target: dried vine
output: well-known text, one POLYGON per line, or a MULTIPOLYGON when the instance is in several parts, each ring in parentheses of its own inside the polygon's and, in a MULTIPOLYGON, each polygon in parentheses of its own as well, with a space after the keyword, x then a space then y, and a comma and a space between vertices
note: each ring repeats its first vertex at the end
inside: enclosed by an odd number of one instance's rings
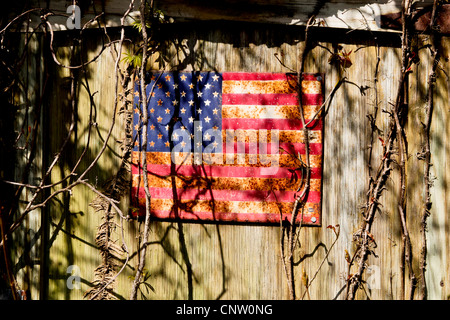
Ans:
MULTIPOLYGON (((112 121, 101 149, 95 157, 81 173, 76 172, 88 149, 93 123, 93 95, 85 78, 91 102, 87 144, 67 175, 59 181, 49 183, 52 171, 62 158, 76 127, 76 91, 78 72, 86 72, 85 68, 98 59, 107 47, 113 48, 114 41, 103 43, 100 52, 91 60, 67 66, 59 61, 53 48, 54 34, 48 18, 55 14, 38 8, 25 11, 13 19, 0 30, 2 49, 7 31, 15 24, 27 18, 29 14, 39 12, 42 20, 38 27, 42 29, 49 54, 55 64, 71 71, 71 89, 70 96, 71 118, 66 136, 45 171, 40 182, 36 184, 29 183, 29 172, 34 161, 43 97, 37 98, 35 120, 31 126, 24 149, 28 149, 30 155, 22 173, 21 181, 0 181, 15 188, 14 201, 0 205, 0 225, 1 235, 0 244, 6 276, 14 299, 19 299, 19 288, 12 271, 9 245, 12 233, 21 226, 31 211, 43 208, 60 194, 69 194, 79 184, 86 186, 97 196, 91 204, 96 212, 101 212, 103 221, 97 231, 96 241, 102 260, 95 271, 94 286, 84 296, 90 299, 112 299, 115 279, 129 262, 129 253, 124 238, 123 222, 126 218, 118 204, 121 198, 129 192, 128 177, 130 172, 128 160, 132 144, 131 115, 126 97, 132 77, 128 71, 120 72, 119 62, 121 58, 124 39, 124 20, 134 6, 134 0, 130 0, 129 8, 122 19, 121 38, 118 42, 119 51, 115 57, 116 86, 114 108, 112 121), (121 147, 121 162, 117 173, 100 191, 85 178, 101 157, 106 148, 116 122, 116 115, 122 112, 126 119, 126 136, 121 147), (18 203, 24 189, 31 190, 32 194, 25 204, 24 210, 18 211, 18 203), (117 226, 122 230, 122 244, 118 245, 113 236, 117 226), (125 252, 126 258, 119 271, 117 262, 125 252), (118 93, 119 81, 123 92, 122 98, 118 93), (118 214, 121 225, 114 221, 118 214), (120 100, 123 107, 117 112, 120 100)), ((381 198, 394 169, 399 171, 397 210, 402 239, 401 254, 401 298, 413 299, 417 288, 421 299, 427 299, 427 285, 425 277, 427 256, 427 219, 430 214, 432 180, 430 176, 431 160, 430 131, 434 106, 434 91, 441 54, 439 46, 440 35, 436 20, 441 4, 438 0, 434 1, 429 29, 431 36, 430 50, 433 61, 428 77, 427 101, 424 107, 425 119, 423 126, 423 148, 416 156, 424 162, 423 189, 424 197, 420 220, 421 243, 419 261, 419 277, 415 274, 413 266, 413 251, 407 220, 407 176, 408 142, 404 126, 408 117, 408 79, 413 58, 411 47, 413 16, 411 10, 412 0, 404 0, 402 4, 402 26, 401 69, 396 98, 391 111, 387 111, 390 117, 387 133, 382 140, 382 157, 376 169, 372 167, 373 148, 376 138, 379 98, 377 88, 380 59, 380 47, 376 45, 377 58, 374 77, 374 112, 368 116, 371 132, 368 154, 369 183, 364 206, 362 226, 354 235, 357 247, 353 255, 348 257, 347 299, 354 300, 359 289, 364 289, 363 277, 369 256, 374 253, 376 242, 371 232, 376 215, 380 210, 381 198), (356 273, 350 272, 354 266, 356 273)), ((306 58, 311 49, 310 30, 314 23, 315 14, 307 22, 305 33, 305 46, 300 56, 300 66, 297 71, 299 107, 306 153, 304 161, 299 157, 304 175, 294 200, 291 218, 285 225, 281 224, 281 256, 287 281, 290 299, 296 299, 294 263, 294 254, 299 242, 304 207, 310 187, 309 125, 347 78, 342 77, 319 110, 308 123, 305 119, 301 99, 302 78, 306 58)), ((147 147, 147 125, 148 121, 147 106, 150 98, 146 92, 145 74, 149 57, 152 52, 152 34, 145 22, 154 18, 153 1, 142 0, 140 5, 141 29, 143 43, 140 64, 134 66, 139 68, 140 102, 143 106, 140 131, 144 155, 147 147)), ((144 226, 135 277, 131 290, 130 299, 137 299, 137 294, 145 276, 145 264, 150 226, 151 196, 149 190, 146 157, 142 156, 141 161, 146 199, 144 226)), ((2 93, 10 93, 20 82, 13 74, 22 68, 26 50, 31 36, 27 30, 24 53, 8 67, 2 56, 2 62, 8 73, 7 82, 2 79, 2 93)), ((302 281, 306 289, 301 298, 309 295, 309 289, 338 239, 340 231, 338 226, 328 226, 335 232, 336 238, 310 281, 303 268, 302 281)), ((101 13, 84 25, 80 33, 90 24, 97 22, 100 28, 101 13)), ((22 122, 22 130, 16 138, 16 143, 26 135, 26 121, 22 122)), ((45 70, 43 89, 45 94, 49 76, 45 70)), ((322 6, 327 1, 320 1, 315 7, 322 6)), ((83 51, 83 40, 78 48, 83 51)))
POLYGON ((432 181, 430 177, 431 161, 430 130, 434 106, 434 95, 436 80, 436 71, 439 64, 441 54, 439 48, 438 44, 440 40, 439 29, 436 22, 436 18, 440 8, 441 4, 440 0, 435 0, 433 6, 429 28, 431 40, 431 55, 433 58, 432 67, 428 76, 428 80, 427 103, 425 107, 425 122, 423 123, 424 141, 422 152, 416 156, 423 161, 425 166, 423 183, 424 193, 424 197, 420 228, 421 238, 421 247, 419 261, 420 276, 421 280, 419 286, 419 296, 422 300, 427 299, 426 266, 427 254, 427 239, 426 235, 427 227, 427 219, 430 214, 432 204, 431 201, 431 193, 430 189, 432 185, 432 181))
POLYGON ((144 268, 148 242, 148 236, 150 229, 150 221, 151 195, 149 190, 147 164, 147 159, 146 155, 147 145, 148 115, 148 104, 150 97, 147 97, 146 91, 145 74, 147 68, 149 45, 150 38, 147 31, 147 20, 152 20, 154 7, 153 0, 151 0, 149 17, 147 11, 147 0, 141 0, 140 9, 140 17, 142 26, 141 31, 143 41, 142 62, 140 69, 140 103, 142 106, 142 122, 141 130, 143 151, 142 149, 141 166, 143 169, 143 174, 145 197, 145 219, 142 244, 137 268, 131 290, 130 300, 136 300, 139 287, 142 282, 142 276, 144 268))
POLYGON ((282 225, 282 219, 280 219, 281 233, 280 245, 281 247, 281 257, 286 275, 290 300, 296 300, 294 270, 294 253, 295 245, 298 240, 298 235, 302 226, 303 210, 308 195, 310 184, 310 177, 311 173, 309 151, 309 130, 306 124, 302 103, 302 80, 306 56, 310 49, 310 44, 308 40, 308 35, 310 27, 314 22, 315 16, 313 15, 308 20, 305 31, 305 46, 299 58, 300 62, 299 69, 297 72, 297 81, 298 101, 303 133, 305 141, 305 163, 299 158, 303 166, 305 173, 298 190, 299 194, 296 198, 294 202, 290 220, 287 228, 282 225), (300 211, 301 213, 299 229, 297 232, 297 217, 300 211), (287 236, 288 249, 285 248, 285 232, 287 236))
MULTIPOLYGON (((1 42, 3 47, 8 29, 13 26, 13 22, 18 23, 32 13, 41 11, 41 23, 30 33, 32 34, 40 28, 43 32, 44 44, 48 46, 54 63, 71 71, 71 91, 70 95, 71 119, 66 137, 44 173, 38 185, 28 184, 29 169, 34 161, 34 157, 29 157, 22 174, 23 178, 21 182, 3 180, 2 183, 18 187, 15 191, 15 200, 2 207, 1 220, 2 240, 0 244, 4 253, 5 266, 11 266, 11 258, 8 251, 8 242, 12 233, 21 226, 30 212, 44 207, 58 195, 66 193, 70 196, 72 189, 81 184, 86 186, 94 192, 97 196, 93 203, 96 210, 105 211, 104 222, 100 227, 96 240, 103 258, 103 263, 96 271, 96 287, 90 293, 91 297, 109 297, 110 290, 109 286, 117 275, 111 277, 114 264, 111 258, 120 252, 127 251, 122 228, 122 247, 111 241, 111 231, 114 226, 112 220, 117 213, 122 220, 126 218, 118 206, 116 199, 126 193, 128 185, 124 180, 124 174, 126 170, 126 151, 118 174, 103 193, 98 190, 84 178, 103 155, 115 125, 118 101, 118 95, 119 63, 124 36, 123 19, 131 11, 133 0, 129 9, 122 20, 122 36, 119 42, 119 51, 116 61, 116 90, 112 121, 99 151, 94 158, 81 173, 76 172, 88 149, 92 130, 96 125, 93 120, 93 94, 90 90, 86 75, 86 67, 97 59, 107 46, 111 46, 112 42, 102 44, 102 48, 95 58, 87 62, 82 61, 76 65, 64 65, 59 62, 53 49, 53 30, 47 19, 54 14, 41 8, 32 9, 20 14, 5 26, 1 31, 1 42), (80 69, 85 76, 85 86, 88 92, 91 104, 87 136, 88 140, 80 155, 71 168, 71 172, 59 181, 50 183, 48 181, 53 170, 62 157, 74 132, 77 120, 76 113, 76 107, 77 99, 75 94, 77 77, 80 69), (17 205, 22 192, 26 188, 33 192, 31 197, 27 201, 24 209, 15 217, 18 207, 17 205), (50 189, 56 187, 56 190, 50 193, 50 189)), ((35 147, 39 128, 40 111, 43 97, 39 98, 35 117, 36 121, 31 131, 31 155, 35 147)), ((10 74, 14 76, 14 69, 20 71, 29 41, 28 24, 26 28, 27 39, 23 53, 20 60, 10 68, 10 74)), ((10 268, 6 269, 12 293, 14 299, 20 299, 17 295, 18 287, 10 268)), ((6 91, 12 90, 19 81, 13 76, 11 82, 1 87, 6 91)), ((79 36, 81 38, 83 30, 90 24, 96 21, 100 27, 100 14, 88 22, 81 28, 79 36)), ((49 74, 45 68, 44 95, 49 74)), ((122 79, 123 89, 127 86, 129 75, 122 79)), ((83 52, 83 41, 80 40, 80 52, 83 52)), ((76 52, 71 52, 73 58, 76 52)), ((20 140, 20 133, 16 140, 20 140)))
MULTIPOLYGON (((293 204, 293 208, 291 212, 291 218, 289 222, 285 227, 283 224, 282 217, 280 217, 280 225, 281 233, 280 244, 281 258, 285 273, 288 286, 289 296, 291 300, 296 300, 294 268, 294 253, 297 247, 300 247, 299 241, 300 233, 302 227, 304 207, 306 203, 310 189, 311 169, 309 144, 310 130, 309 125, 322 113, 325 106, 330 104, 335 94, 344 82, 346 78, 342 77, 337 83, 329 95, 308 122, 306 121, 302 104, 302 85, 303 77, 307 55, 313 47, 313 41, 310 40, 310 29, 315 23, 316 15, 319 11, 323 3, 315 9, 316 14, 311 15, 306 24, 304 46, 299 58, 300 63, 297 72, 297 90, 300 118, 304 138, 305 150, 305 161, 300 155, 294 157, 301 163, 302 178, 296 191, 297 194, 293 204), (286 249, 285 245, 286 240, 288 245, 286 249)), ((303 271, 302 277, 305 288, 309 297, 309 287, 317 275, 339 236, 339 228, 337 232, 338 224, 336 227, 328 226, 333 229, 336 235, 336 239, 331 246, 323 261, 320 265, 311 281, 310 282, 305 271, 303 271)), ((305 294, 302 297, 303 300, 305 294)))
MULTIPOLYGON (((103 195, 97 195, 90 205, 94 208, 95 212, 103 212, 103 222, 98 228, 95 241, 100 251, 102 262, 94 271, 94 286, 83 295, 91 300, 95 299, 100 300, 109 300, 113 298, 112 292, 114 288, 114 281, 127 264, 129 260, 129 251, 124 241, 121 247, 115 243, 111 238, 112 233, 116 227, 115 218, 117 213, 110 202, 103 195), (120 271, 116 273, 117 264, 116 260, 120 259, 124 252, 127 255, 120 271)), ((132 103, 127 97, 132 76, 131 67, 124 71, 120 72, 118 63, 122 55, 122 47, 124 40, 124 19, 132 9, 135 1, 131 0, 128 10, 127 10, 121 20, 122 29, 119 44, 119 52, 113 55, 116 62, 116 89, 120 78, 122 108, 118 111, 125 117, 125 136, 121 143, 121 162, 117 174, 106 183, 104 189, 104 195, 118 202, 124 197, 128 196, 130 167, 129 160, 133 143, 132 138, 132 112, 130 106, 132 103)), ((116 103, 118 98, 118 92, 116 91, 116 103)), ((124 231, 121 224, 122 236, 124 231)))
MULTIPOLYGON (((401 298, 405 300, 406 296, 404 288, 406 284, 405 271, 408 270, 408 278, 409 284, 408 299, 413 299, 417 283, 417 278, 414 272, 412 261, 412 246, 407 223, 406 207, 407 189, 406 164, 408 156, 407 138, 404 128, 408 114, 408 79, 414 54, 411 50, 411 39, 413 26, 411 8, 412 1, 404 0, 402 4, 402 17, 401 70, 395 103, 392 112, 388 112, 390 116, 390 122, 385 140, 381 139, 383 148, 381 161, 375 175, 370 175, 366 204, 363 208, 363 225, 355 236, 357 247, 352 257, 348 259, 347 299, 352 300, 356 298, 356 292, 359 288, 363 288, 363 281, 362 276, 366 267, 368 256, 373 253, 373 249, 376 244, 371 231, 376 213, 380 210, 380 199, 383 192, 386 188, 386 183, 396 164, 399 171, 399 192, 397 207, 402 236, 401 259, 401 298), (350 270, 354 264, 358 269, 353 275, 350 270), (394 155, 398 155, 398 160, 395 159, 394 155)), ((372 134, 375 128, 375 116, 367 116, 371 122, 372 134)), ((377 81, 378 67, 378 60, 375 77, 377 81)), ((371 144, 369 151, 371 157, 373 147, 371 144)), ((376 109, 379 103, 375 100, 376 109)))

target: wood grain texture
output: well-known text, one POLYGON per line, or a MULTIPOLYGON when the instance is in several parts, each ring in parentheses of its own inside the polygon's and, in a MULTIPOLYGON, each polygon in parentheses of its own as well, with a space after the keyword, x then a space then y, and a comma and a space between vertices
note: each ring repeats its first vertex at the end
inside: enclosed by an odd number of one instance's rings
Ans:
MULTIPOLYGON (((323 220, 321 228, 301 228, 294 269, 298 296, 302 296, 305 288, 300 281, 303 268, 311 279, 325 259, 323 264, 309 290, 312 299, 344 299, 347 274, 345 251, 354 252, 353 235, 358 231, 362 218, 359 207, 365 203, 365 193, 368 183, 367 154, 370 132, 366 115, 373 111, 376 47, 370 33, 354 38, 332 32, 314 34, 319 43, 308 56, 304 70, 310 73, 325 72, 326 97, 344 74, 350 82, 343 85, 326 108, 324 126, 323 220), (327 62, 331 53, 339 42, 349 52, 353 65, 344 72, 327 62), (326 259, 325 258, 336 236, 326 226, 340 224, 340 237, 326 259)), ((153 221, 146 268, 152 274, 147 281, 155 291, 142 290, 148 299, 287 299, 289 295, 280 254, 280 228, 276 226, 163 222, 153 221)), ((304 46, 302 32, 296 27, 244 24, 197 24, 174 25, 165 30, 162 56, 169 62, 168 70, 200 71, 290 72, 297 69, 299 55, 304 46)), ((51 204, 49 299, 81 299, 84 292, 92 285, 93 271, 100 261, 94 239, 101 217, 88 206, 94 195, 82 186, 74 188, 72 195, 65 195, 51 204), (68 265, 80 266, 81 290, 69 290, 66 285, 68 265)), ((438 78, 432 130, 433 173, 437 178, 432 189, 433 204, 428 231, 428 270, 429 298, 446 300, 450 294, 449 281, 449 231, 448 207, 449 155, 448 129, 449 81, 442 71, 438 78)), ((376 216, 373 231, 377 246, 367 262, 371 270, 364 275, 372 287, 366 290, 371 299, 398 299, 400 290, 399 275, 401 234, 396 206, 399 175, 393 174, 382 197, 381 212, 376 216)), ((420 136, 416 133, 419 127, 429 63, 423 50, 423 59, 412 76, 410 87, 411 100, 408 130, 410 157, 408 161, 408 220, 416 259, 420 239, 417 215, 422 205, 422 178, 423 164, 414 157, 420 146, 420 136)), ((93 132, 85 165, 98 152, 112 117, 113 103, 113 61, 107 49, 88 69, 89 84, 94 96, 97 127, 93 132)), ((380 59, 378 89, 380 105, 376 124, 383 132, 387 132, 388 116, 380 110, 391 110, 398 82, 400 52, 395 38, 388 38, 380 48, 380 59)), ((69 76, 68 71, 54 66, 53 96, 49 103, 52 125, 47 129, 53 155, 67 131, 65 124, 70 117, 65 80, 69 76)), ((85 144, 90 106, 85 87, 79 85, 77 104, 78 124, 75 138, 71 141, 71 150, 52 174, 53 182, 60 178, 85 144)), ((115 294, 118 299, 128 298, 137 261, 138 233, 142 228, 137 221, 125 222, 125 239, 133 258, 117 279, 115 294)), ((118 140, 123 136, 124 124, 120 117, 104 157, 87 177, 91 183, 99 187, 116 171, 118 163, 118 140)), ((87 58, 99 50, 99 39, 92 35, 85 45, 87 58)), ((381 156, 380 140, 375 138, 372 164, 375 170, 381 156)), ((61 43, 58 47, 58 55, 63 61, 70 62, 70 48, 61 43)), ((158 60, 152 59, 151 69, 161 69, 158 60)), ((128 199, 122 199, 121 208, 128 210, 128 199)), ((118 227, 112 235, 121 243, 118 227)), ((442 43, 449 50, 449 38, 443 38, 442 43)), ((449 63, 443 61, 444 70, 449 74, 449 63)), ((361 290, 357 298, 367 298, 361 290)))

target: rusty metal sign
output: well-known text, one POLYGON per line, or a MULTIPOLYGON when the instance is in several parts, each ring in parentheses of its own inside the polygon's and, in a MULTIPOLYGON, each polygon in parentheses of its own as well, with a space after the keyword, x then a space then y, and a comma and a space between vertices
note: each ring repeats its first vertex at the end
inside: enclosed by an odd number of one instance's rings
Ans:
MULTIPOLYGON (((295 75, 282 73, 226 73, 204 72, 169 72, 151 74, 145 91, 150 99, 147 109, 149 115, 147 145, 142 145, 142 106, 140 102, 139 86, 136 85, 133 122, 135 143, 132 155, 132 184, 131 195, 133 216, 143 216, 145 207, 145 197, 142 161, 146 156, 152 216, 159 219, 176 219, 202 221, 269 223, 279 223, 281 218, 289 220, 300 182, 306 153, 298 100, 297 79, 295 75)), ((309 131, 309 147, 311 174, 311 186, 305 206, 298 218, 304 225, 321 226, 322 144, 322 117, 316 115, 323 102, 323 74, 304 74, 302 84, 302 104, 309 131)))

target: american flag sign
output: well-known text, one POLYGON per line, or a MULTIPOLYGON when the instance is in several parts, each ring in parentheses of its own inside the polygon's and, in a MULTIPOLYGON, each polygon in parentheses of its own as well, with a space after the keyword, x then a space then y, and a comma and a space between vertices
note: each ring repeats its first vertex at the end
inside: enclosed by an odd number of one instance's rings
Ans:
MULTIPOLYGON (((298 102, 297 78, 294 74, 270 73, 162 72, 149 75, 146 93, 150 100, 147 107, 149 117, 146 149, 142 144, 142 106, 140 102, 140 85, 136 82, 133 118, 133 137, 135 142, 132 154, 132 186, 131 190, 132 214, 138 216, 145 215, 145 195, 141 159, 145 156, 147 161, 148 183, 151 196, 151 213, 154 218, 205 221, 221 221, 267 223, 279 223, 281 219, 291 219, 292 210, 302 178, 302 164, 305 160, 305 140, 298 102)), ((323 74, 304 74, 302 82, 302 105, 309 130, 309 148, 311 171, 310 190, 304 208, 296 218, 305 225, 321 226, 322 137, 323 122, 320 114, 314 118, 323 102, 323 74)))

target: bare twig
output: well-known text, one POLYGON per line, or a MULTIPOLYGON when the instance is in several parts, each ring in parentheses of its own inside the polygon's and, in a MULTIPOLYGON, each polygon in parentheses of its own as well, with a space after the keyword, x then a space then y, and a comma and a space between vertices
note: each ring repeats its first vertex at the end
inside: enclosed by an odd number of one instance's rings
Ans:
MULTIPOLYGON (((399 150, 400 184, 400 189, 398 203, 398 210, 402 228, 403 246, 402 254, 408 264, 409 270, 409 278, 411 283, 409 297, 413 297, 416 279, 412 267, 412 253, 408 230, 406 223, 406 152, 406 138, 403 126, 407 116, 406 112, 407 98, 406 84, 408 77, 408 55, 410 46, 409 21, 411 6, 410 0, 404 0, 402 12, 402 61, 400 77, 394 109, 391 114, 391 118, 387 140, 384 145, 381 163, 376 175, 371 178, 371 183, 369 184, 368 201, 365 207, 362 236, 353 257, 350 262, 348 267, 350 276, 350 269, 355 261, 358 268, 356 273, 349 277, 347 284, 347 299, 351 300, 355 299, 357 289, 361 287, 362 283, 362 276, 366 267, 366 262, 369 254, 371 253, 370 244, 372 240, 369 236, 375 216, 379 206, 379 200, 383 191, 387 180, 392 170, 391 165, 394 152, 394 144, 396 141, 399 150)), ((402 296, 404 296, 403 285, 402 287, 402 296)))
MULTIPOLYGON (((300 209, 302 213, 300 224, 300 230, 302 226, 303 214, 303 208, 309 191, 311 171, 310 167, 309 146, 309 130, 306 124, 302 103, 302 82, 305 62, 307 54, 310 49, 310 45, 308 37, 309 29, 313 24, 315 19, 314 14, 308 20, 305 31, 305 46, 299 58, 300 62, 299 70, 297 72, 297 81, 298 99, 301 122, 303 127, 303 132, 305 141, 306 159, 305 167, 306 171, 306 176, 302 183, 303 183, 301 191, 294 201, 288 232, 288 244, 287 253, 286 255, 284 244, 281 242, 281 257, 285 270, 289 292, 290 299, 294 301, 296 297, 295 290, 295 283, 293 267, 293 256, 296 240, 300 231, 296 232, 297 217, 300 209)), ((285 233, 284 228, 280 232, 285 233)), ((284 236, 280 240, 284 242, 284 236)))
POLYGON ((431 159, 430 130, 434 106, 434 89, 436 82, 436 71, 439 64, 440 56, 440 52, 437 44, 439 40, 439 34, 436 27, 436 17, 442 2, 435 0, 433 6, 430 24, 430 29, 432 45, 431 53, 433 58, 433 63, 428 78, 428 82, 427 103, 425 107, 425 121, 423 125, 424 137, 424 144, 421 158, 424 160, 424 178, 423 182, 424 194, 424 200, 422 212, 420 229, 421 237, 421 246, 419 260, 420 279, 419 290, 420 299, 424 300, 427 299, 426 266, 427 254, 427 239, 426 235, 427 223, 427 219, 430 214, 432 204, 431 201, 431 193, 430 189, 432 183, 430 177, 431 159))
MULTIPOLYGON (((141 159, 141 163, 143 168, 143 173, 145 196, 145 219, 143 240, 143 244, 140 255, 137 269, 132 286, 130 298, 132 300, 136 300, 139 287, 141 283, 141 278, 145 263, 146 252, 148 240, 148 235, 150 227, 150 219, 151 197, 148 182, 147 159, 146 155, 147 145, 148 113, 148 100, 146 92, 145 79, 145 75, 148 58, 147 54, 148 50, 149 38, 147 33, 146 20, 147 19, 146 12, 146 8, 147 0, 141 0, 140 9, 140 14, 142 26, 143 50, 142 63, 140 69, 140 85, 142 101, 142 140, 143 150, 141 159)), ((153 0, 152 0, 150 6, 150 20, 153 15, 153 0)))
MULTIPOLYGON (((44 22, 46 22, 50 35, 50 48, 54 62, 58 65, 65 68, 70 69, 79 69, 90 64, 98 59, 106 48, 107 46, 108 45, 103 45, 101 49, 97 55, 89 61, 87 62, 83 62, 83 63, 79 65, 71 66, 64 65, 60 62, 59 61, 54 50, 53 46, 54 34, 53 29, 50 22, 47 20, 44 22)), ((87 25, 91 23, 99 18, 104 14, 102 13, 101 13, 86 23, 81 30, 81 31, 85 29, 87 25)), ((48 15, 52 15, 47 13, 46 18, 48 15)), ((105 32, 106 34, 106 30, 105 28, 105 32)))
MULTIPOLYGON (((111 197, 121 197, 124 191, 126 183, 121 175, 126 171, 125 166, 126 168, 127 158, 130 146, 127 146, 122 152, 122 162, 117 174, 113 180, 113 184, 109 186, 110 197, 98 192, 92 186, 88 185, 96 194, 110 203, 105 212, 105 220, 104 227, 100 226, 98 232, 99 242, 105 247, 101 248, 103 263, 96 270, 96 277, 98 280, 99 287, 85 293, 85 296, 88 296, 90 300, 96 299, 100 294, 102 298, 109 299, 109 291, 112 290, 111 285, 127 265, 130 258, 129 251, 125 241, 123 221, 127 219, 115 203, 111 197), (112 277, 115 264, 109 259, 112 254, 109 246, 113 244, 110 243, 110 220, 112 216, 111 211, 112 206, 120 216, 120 220, 122 243, 121 249, 125 252, 126 258, 120 270, 112 277)), ((122 76, 119 66, 123 43, 125 39, 124 26, 124 21, 133 8, 135 0, 131 0, 128 8, 121 19, 121 35, 119 43, 119 51, 115 59, 116 84, 115 99, 115 106, 118 102, 118 87, 119 77, 121 77, 122 86, 125 91, 129 75, 122 76)), ((123 103, 126 109, 127 103, 126 98, 124 96, 123 103)))
POLYGON ((336 237, 335 239, 326 253, 326 254, 315 273, 311 279, 312 280, 307 280, 305 285, 306 289, 301 298, 303 301, 305 294, 307 294, 310 299, 309 294, 309 290, 308 290, 312 283, 316 278, 324 263, 328 258, 329 255, 337 241, 338 241, 340 233, 340 227, 341 226, 338 225, 334 226, 329 226, 334 232, 336 237))

